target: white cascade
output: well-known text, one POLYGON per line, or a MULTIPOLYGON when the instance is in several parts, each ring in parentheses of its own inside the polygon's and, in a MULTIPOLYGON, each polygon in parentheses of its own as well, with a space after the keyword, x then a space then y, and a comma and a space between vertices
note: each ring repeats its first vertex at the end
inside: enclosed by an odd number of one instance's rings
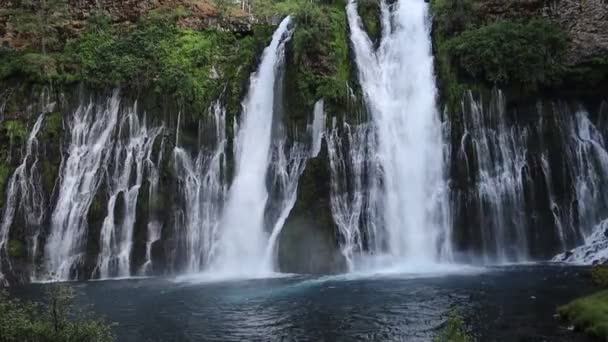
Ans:
POLYGON ((291 36, 291 18, 286 16, 274 33, 270 45, 264 50, 259 68, 251 77, 248 95, 243 103, 243 111, 235 144, 235 173, 221 221, 221 233, 215 253, 212 271, 239 276, 258 275, 272 271, 264 260, 269 237, 264 228, 264 213, 269 196, 266 185, 266 181, 270 160, 273 113, 275 99, 274 86, 279 71, 284 61, 284 46, 291 36))
POLYGON ((105 103, 95 104, 92 100, 87 104, 81 104, 74 112, 68 123, 68 128, 71 138, 67 154, 67 159, 63 160, 60 169, 59 192, 51 219, 50 234, 45 245, 45 264, 49 280, 66 280, 78 278, 78 267, 84 260, 88 229, 87 214, 102 179, 103 174, 107 171, 112 149, 114 132, 117 124, 120 107, 120 98, 117 90, 105 103))
MULTIPOLYGON (((36 121, 31 131, 25 146, 25 152, 22 163, 15 170, 8 183, 6 189, 6 198, 4 210, 0 227, 0 284, 4 277, 1 271, 3 262, 10 266, 10 260, 7 256, 7 245, 10 231, 16 211, 20 208, 24 215, 27 225, 39 228, 44 217, 45 211, 45 200, 42 191, 39 187, 40 183, 40 174, 38 168, 38 141, 37 136, 43 124, 45 115, 41 114, 36 121)), ((37 247, 38 232, 37 230, 30 239, 32 239, 30 252, 34 259, 37 247)))
POLYGON ((376 156, 381 169, 381 190, 380 199, 383 207, 378 221, 383 225, 377 228, 380 235, 382 250, 369 250, 375 254, 386 254, 391 263, 398 264, 406 263, 414 268, 450 259, 450 228, 448 222, 448 199, 443 167, 443 146, 439 114, 436 109, 436 91, 431 48, 428 4, 423 0, 401 0, 391 5, 382 2, 382 35, 378 50, 363 30, 355 1, 348 2, 347 12, 352 41, 365 101, 372 118, 376 136, 376 156))
POLYGON ((210 109, 213 115, 213 123, 215 130, 215 148, 209 152, 202 148, 194 160, 187 151, 178 146, 174 148, 173 156, 175 163, 175 170, 178 180, 178 193, 183 204, 183 209, 178 212, 178 231, 182 236, 183 246, 180 246, 186 260, 183 268, 187 272, 199 272, 208 264, 215 249, 221 215, 227 191, 226 180, 226 149, 227 145, 226 130, 226 112, 218 100, 210 109))
POLYGON ((149 275, 153 270, 152 249, 154 244, 161 239, 162 227, 162 221, 155 212, 157 205, 161 199, 159 190, 160 176, 160 167, 163 162, 163 153, 165 145, 164 135, 161 140, 158 157, 156 163, 151 160, 147 161, 148 182, 149 186, 148 191, 148 209, 149 215, 147 225, 147 236, 146 243, 145 260, 138 273, 140 275, 149 275))
MULTIPOLYGON (((267 243, 264 262, 268 270, 275 270, 277 265, 277 252, 278 238, 291 211, 296 203, 299 177, 300 178, 305 168, 307 159, 314 151, 307 149, 305 144, 294 142, 286 156, 285 140, 283 139, 276 143, 273 150, 275 151, 270 173, 273 177, 272 185, 277 188, 278 196, 274 200, 278 206, 275 211, 277 215, 271 218, 272 229, 267 243)), ((312 135, 313 143, 318 136, 312 135)))
POLYGON ((118 138, 113 147, 112 170, 108 170, 107 177, 108 190, 107 215, 103 222, 100 235, 100 250, 96 267, 92 275, 103 279, 113 277, 126 277, 131 275, 131 254, 133 242, 133 234, 136 216, 136 208, 140 189, 144 180, 146 168, 151 163, 151 156, 155 140, 161 130, 160 128, 149 129, 146 124, 146 119, 140 120, 137 114, 137 103, 122 114, 118 130, 118 138), (116 206, 120 204, 124 211, 122 217, 116 217, 116 206))
POLYGON ((355 269, 357 256, 366 250, 379 251, 382 247, 378 227, 382 225, 378 214, 381 207, 379 187, 379 166, 373 153, 376 145, 372 122, 355 125, 350 125, 344 121, 340 126, 334 117, 331 128, 326 135, 331 176, 330 202, 332 215, 341 236, 341 251, 345 258, 350 271, 355 269))

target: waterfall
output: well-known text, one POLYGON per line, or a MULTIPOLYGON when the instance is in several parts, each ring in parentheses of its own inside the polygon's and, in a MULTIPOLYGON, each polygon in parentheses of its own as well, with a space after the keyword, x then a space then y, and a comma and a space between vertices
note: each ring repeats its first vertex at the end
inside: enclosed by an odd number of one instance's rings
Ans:
POLYGON ((102 278, 130 276, 131 254, 138 196, 144 179, 144 173, 147 165, 151 163, 151 156, 154 142, 161 129, 148 129, 144 118, 141 123, 137 115, 137 103, 134 108, 130 108, 127 113, 124 113, 118 128, 118 140, 114 143, 112 161, 113 168, 107 172, 108 193, 109 197, 107 204, 107 215, 103 222, 100 237, 100 249, 96 269, 92 272, 102 278), (117 204, 121 206, 123 212, 122 217, 116 217, 117 204))
POLYGON ((458 154, 467 157, 466 147, 472 145, 473 154, 468 157, 475 161, 477 170, 476 188, 474 200, 480 209, 481 238, 486 248, 484 252, 485 263, 493 262, 522 261, 528 259, 525 220, 523 168, 526 164, 526 144, 528 133, 526 128, 518 129, 514 126, 507 126, 505 99, 502 92, 498 91, 487 109, 481 102, 474 101, 472 93, 468 93, 463 105, 463 119, 465 130, 458 154))
POLYGON ((324 103, 323 99, 316 101, 314 106, 313 117, 313 121, 309 128, 310 133, 312 138, 311 151, 311 157, 316 158, 319 154, 322 146, 322 141, 325 129, 325 124, 326 118, 324 110, 324 103))
POLYGON ((184 269, 187 272, 198 272, 208 265, 215 248, 221 215, 227 191, 226 180, 226 150, 227 146, 226 129, 226 112, 218 100, 211 108, 212 115, 215 132, 215 149, 209 153, 204 150, 199 151, 197 157, 193 160, 189 153, 180 147, 175 147, 174 152, 175 170, 178 181, 178 191, 183 208, 178 212, 179 232, 183 241, 182 252, 186 261, 184 269))
POLYGON ((381 168, 381 181, 382 187, 379 200, 382 204, 382 211, 378 219, 382 226, 377 227, 382 249, 369 251, 376 254, 386 254, 395 262, 406 262, 412 265, 433 263, 450 258, 449 238, 450 228, 447 222, 448 194, 443 173, 443 151, 441 126, 435 104, 436 92, 431 51, 430 26, 427 10, 428 5, 422 0, 402 0, 390 5, 382 2, 382 36, 379 47, 375 50, 372 41, 362 29, 362 24, 357 12, 357 3, 351 0, 347 7, 348 20, 361 84, 368 109, 371 115, 376 137, 375 155, 381 168))
POLYGON ((148 183, 149 183, 148 196, 149 196, 148 209, 149 214, 147 226, 147 234, 145 256, 145 260, 138 273, 142 275, 150 274, 153 270, 152 249, 154 244, 161 239, 162 223, 161 219, 156 212, 157 205, 161 199, 159 191, 160 173, 160 167, 163 163, 163 153, 165 145, 165 137, 163 136, 161 140, 157 162, 155 163, 150 160, 147 161, 148 183))
POLYGON ((102 179, 103 174, 108 171, 113 142, 113 134, 117 124, 120 105, 119 92, 115 91, 105 104, 95 104, 92 99, 88 104, 81 104, 74 112, 68 123, 71 140, 67 153, 67 159, 63 160, 60 169, 59 192, 51 219, 50 234, 45 245, 46 268, 51 279, 58 280, 65 280, 78 278, 79 267, 84 261, 88 229, 87 214, 102 179))
POLYGON ((488 263, 520 262, 530 260, 544 260, 562 252, 552 260, 578 262, 581 253, 567 250, 585 242, 597 246, 597 231, 604 229, 601 223, 608 218, 608 196, 600 190, 608 184, 608 155, 604 133, 596 126, 589 113, 581 105, 575 105, 576 109, 565 103, 539 100, 535 106, 526 107, 521 110, 507 111, 506 96, 499 90, 494 90, 486 101, 468 92, 462 100, 462 120, 453 124, 458 141, 454 141, 452 166, 453 172, 452 208, 455 218, 459 251, 469 255, 468 261, 488 263))
MULTIPOLYGON (((275 146, 274 150, 276 155, 271 166, 270 174, 273 175, 272 187, 275 188, 278 195, 274 200, 278 205, 275 210, 276 215, 270 219, 272 226, 272 230, 268 240, 265 254, 264 263, 268 270, 275 270, 277 263, 276 259, 277 247, 277 240, 291 211, 295 204, 297 198, 298 182, 300 177, 305 169, 306 161, 311 154, 311 150, 306 148, 305 144, 294 142, 287 155, 285 153, 285 140, 280 140, 275 146)), ((313 143, 318 136, 312 135, 313 143)), ((314 148, 313 144, 310 148, 314 148)), ((310 134, 319 133, 315 132, 310 134)))
POLYGON ((31 131, 25 146, 25 152, 22 163, 16 169, 10 179, 6 191, 6 198, 4 210, 0 227, 0 283, 3 279, 2 268, 3 261, 10 266, 10 260, 7 254, 7 246, 10 230, 16 211, 19 209, 23 212, 27 226, 36 228, 36 230, 31 238, 30 247, 30 253, 33 262, 36 254, 39 229, 44 217, 45 198, 40 188, 40 174, 38 168, 39 161, 38 156, 38 143, 37 136, 43 124, 45 115, 41 113, 36 121, 31 131))
POLYGON ((381 224, 378 213, 381 206, 379 195, 379 166, 373 154, 376 144, 373 123, 366 123, 352 126, 344 121, 340 128, 335 117, 332 123, 332 127, 326 135, 331 176, 330 202, 332 215, 338 229, 341 240, 340 249, 346 259, 349 270, 354 270, 356 255, 366 250, 378 251, 382 248, 380 236, 378 229, 381 224))
POLYGON ((243 103, 243 110, 241 122, 235 141, 235 174, 221 220, 221 234, 213 266, 214 270, 238 275, 247 274, 254 275, 270 271, 267 264, 263 262, 268 239, 264 226, 264 213, 269 196, 266 186, 266 179, 270 160, 274 98, 274 86, 278 72, 284 62, 284 46, 291 36, 291 18, 286 16, 273 35, 270 45, 265 49, 257 72, 252 75, 248 94, 243 103))

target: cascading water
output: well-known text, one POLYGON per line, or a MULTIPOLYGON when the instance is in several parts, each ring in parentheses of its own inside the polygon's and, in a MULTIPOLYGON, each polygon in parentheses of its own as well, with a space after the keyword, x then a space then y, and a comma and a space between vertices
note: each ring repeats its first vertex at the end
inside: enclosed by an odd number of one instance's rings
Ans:
MULTIPOLYGON (((270 174, 273 175, 273 187, 277 189, 278 196, 275 200, 279 207, 274 211, 279 214, 269 220, 273 223, 271 233, 268 239, 264 260, 265 267, 269 270, 274 270, 276 267, 277 240, 290 213, 297 199, 298 181, 304 170, 307 158, 315 151, 309 151, 304 144, 295 141, 286 156, 285 151, 285 144, 284 140, 280 140, 273 148, 275 157, 271 166, 270 174)), ((311 132, 313 140, 318 138, 313 134, 319 132, 311 132)), ((314 143, 310 148, 315 148, 314 143)))
POLYGON ((381 170, 382 189, 379 197, 382 209, 379 221, 382 225, 377 228, 382 250, 369 250, 376 254, 387 254, 396 263, 406 262, 412 265, 433 263, 450 258, 450 229, 446 212, 448 207, 447 190, 443 175, 443 151, 440 120, 435 105, 436 91, 433 72, 433 58, 431 54, 430 25, 427 10, 428 5, 422 0, 402 0, 390 5, 382 2, 382 36, 378 50, 374 50, 374 45, 362 28, 361 20, 358 15, 356 2, 350 1, 347 7, 348 20, 359 73, 359 77, 368 109, 371 115, 376 137, 376 154, 381 170))
POLYGON ((381 237, 378 231, 382 218, 378 214, 380 209, 379 194, 379 166, 374 156, 375 146, 375 136, 372 123, 365 123, 353 126, 343 122, 340 128, 334 117, 332 127, 326 135, 331 176, 331 187, 330 191, 332 216, 341 236, 341 252, 345 256, 349 270, 355 270, 355 257, 366 250, 373 251, 380 251, 382 247, 381 237))
POLYGON ((314 106, 313 117, 313 121, 309 128, 310 133, 312 138, 311 147, 311 157, 314 158, 318 156, 321 150, 322 140, 325 133, 325 128, 326 118, 324 110, 324 103, 323 99, 316 101, 314 106))
POLYGON ((218 101, 211 108, 215 132, 215 147, 210 153, 202 149, 194 161, 189 153, 179 146, 174 149, 175 172, 178 178, 178 190, 184 209, 178 213, 179 232, 182 236, 183 246, 182 246, 185 262, 184 271, 189 272, 199 272, 208 264, 215 249, 222 210, 227 191, 226 180, 226 150, 227 146, 226 129, 226 116, 225 110, 218 101))
POLYGON ((268 264, 264 262, 268 239, 264 226, 264 213, 269 195, 266 186, 266 179, 270 159, 274 97, 274 86, 278 72, 284 62, 284 48, 291 35, 291 18, 286 16, 273 35, 271 43, 264 51, 260 65, 256 73, 252 76, 248 94, 243 104, 242 119, 235 142, 235 174, 221 220, 221 233, 215 253, 212 269, 217 272, 239 275, 255 275, 270 272, 268 264))
POLYGON ((137 274, 144 275, 149 274, 153 271, 152 248, 154 244, 161 239, 162 223, 159 216, 155 213, 155 209, 160 200, 159 186, 160 178, 160 167, 163 163, 163 153, 165 145, 165 139, 163 136, 160 145, 160 151, 156 163, 148 159, 146 163, 148 174, 149 189, 148 190, 148 211, 150 214, 147 225, 147 236, 146 243, 145 260, 137 274))
POLYGON ((524 189, 524 174, 522 170, 526 163, 526 141, 528 133, 526 127, 520 130, 506 125, 505 97, 499 90, 489 108, 484 108, 481 102, 474 101, 471 91, 466 95, 467 99, 462 103, 469 108, 463 108, 465 133, 463 135, 458 153, 467 164, 475 162, 478 174, 476 182, 476 195, 474 199, 480 209, 481 238, 485 246, 492 246, 483 252, 486 264, 493 261, 503 262, 528 260, 526 248, 519 248, 527 245, 525 226, 524 189), (474 146, 471 161, 468 160, 466 148, 471 144, 474 146))
POLYGON ((151 158, 154 142, 161 129, 148 129, 144 118, 142 123, 137 115, 137 105, 124 114, 119 126, 118 139, 114 144, 112 161, 113 169, 107 175, 108 192, 107 215, 103 222, 100 238, 100 251, 96 268, 93 272, 101 278, 118 277, 126 277, 131 275, 131 254, 133 242, 133 233, 136 215, 136 209, 139 192, 143 182, 147 165, 151 164, 151 158), (122 206, 123 212, 122 217, 116 217, 117 204, 122 206))
MULTIPOLYGON (((469 254, 464 260, 485 263, 503 263, 548 258, 584 242, 597 243, 597 233, 591 238, 595 227, 608 217, 608 197, 601 190, 608 182, 608 157, 603 134, 592 121, 588 112, 578 105, 574 111, 566 103, 541 101, 521 112, 507 110, 505 94, 495 89, 489 100, 477 99, 469 91, 463 99, 462 106, 463 119, 455 124, 458 141, 453 141, 452 177, 454 186, 452 190, 452 210, 458 230, 455 244, 460 254, 469 254), (525 114, 525 121, 517 116, 525 114)), ((556 256, 555 261, 569 261, 570 252, 556 256)))
POLYGON ((114 131, 117 124, 120 105, 119 92, 115 91, 112 97, 104 104, 95 104, 92 100, 87 104, 82 104, 77 108, 68 124, 71 138, 66 160, 62 161, 60 169, 59 194, 51 219, 50 234, 45 245, 46 268, 49 278, 56 280, 66 280, 78 278, 79 265, 84 261, 86 240, 88 229, 87 214, 102 179, 103 173, 107 170, 111 157, 114 131))
POLYGON ((22 163, 16 169, 10 179, 6 191, 6 198, 4 210, 0 227, 0 285, 4 278, 2 271, 3 262, 7 263, 10 269, 10 261, 7 257, 7 244, 11 227, 16 211, 20 209, 24 214, 26 223, 28 227, 33 227, 37 230, 32 234, 30 243, 30 254, 33 260, 36 254, 39 229, 44 217, 45 199, 39 186, 40 183, 39 178, 40 176, 38 168, 38 143, 37 136, 44 122, 45 114, 40 114, 31 131, 25 146, 25 152, 22 163))

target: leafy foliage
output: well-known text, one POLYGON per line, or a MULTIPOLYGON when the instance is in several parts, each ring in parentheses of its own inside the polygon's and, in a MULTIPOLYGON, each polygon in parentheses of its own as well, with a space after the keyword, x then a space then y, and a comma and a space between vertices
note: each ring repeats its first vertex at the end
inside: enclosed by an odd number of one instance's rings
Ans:
POLYGON ((73 302, 74 293, 70 288, 63 286, 55 286, 47 294, 48 302, 46 306, 21 301, 11 298, 4 292, 0 292, 0 339, 4 342, 20 342, 24 341, 49 342, 74 342, 81 341, 104 342, 113 340, 110 328, 105 322, 86 313, 74 311, 73 302))
POLYGON ((604 265, 600 265, 593 267, 591 271, 591 277, 594 284, 600 287, 603 287, 608 288, 608 266, 604 265))
POLYGON ((562 58, 565 52, 567 41, 566 35, 554 24, 541 19, 523 23, 508 21, 501 21, 476 29, 466 31, 448 42, 447 48, 455 63, 471 77, 488 81, 492 83, 517 83, 534 89, 541 85, 548 85, 559 81, 560 75, 564 68, 562 58))
POLYGON ((443 37, 452 37, 473 26, 476 22, 475 13, 473 10, 472 0, 433 0, 431 3, 435 25, 435 29, 438 34, 443 37))
POLYGON ((558 309, 559 315, 570 321, 576 328, 581 330, 590 335, 602 340, 608 339, 608 290, 604 290, 590 296, 578 299, 558 309))
POLYGON ((467 334, 462 318, 456 313, 452 312, 449 317, 443 329, 438 336, 433 339, 434 342, 472 342, 473 338, 467 334))

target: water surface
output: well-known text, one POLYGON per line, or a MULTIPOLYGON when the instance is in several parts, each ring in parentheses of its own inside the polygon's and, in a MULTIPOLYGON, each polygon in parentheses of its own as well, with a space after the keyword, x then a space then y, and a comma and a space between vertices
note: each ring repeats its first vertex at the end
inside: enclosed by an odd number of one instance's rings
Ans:
MULTIPOLYGON (((390 274, 367 276, 312 277, 294 276, 237 281, 205 281, 204 277, 191 277, 175 279, 138 279, 73 283, 79 304, 88 305, 117 324, 114 328, 118 341, 422 341, 431 341, 451 310, 457 309, 465 319, 467 326, 480 341, 587 341, 583 336, 573 333, 554 316, 556 307, 593 291, 585 275, 587 268, 530 265, 487 268, 480 272, 464 271, 439 276, 435 274, 419 276, 390 274)), ((33 284, 18 290, 18 295, 38 299, 47 285, 33 284)))

